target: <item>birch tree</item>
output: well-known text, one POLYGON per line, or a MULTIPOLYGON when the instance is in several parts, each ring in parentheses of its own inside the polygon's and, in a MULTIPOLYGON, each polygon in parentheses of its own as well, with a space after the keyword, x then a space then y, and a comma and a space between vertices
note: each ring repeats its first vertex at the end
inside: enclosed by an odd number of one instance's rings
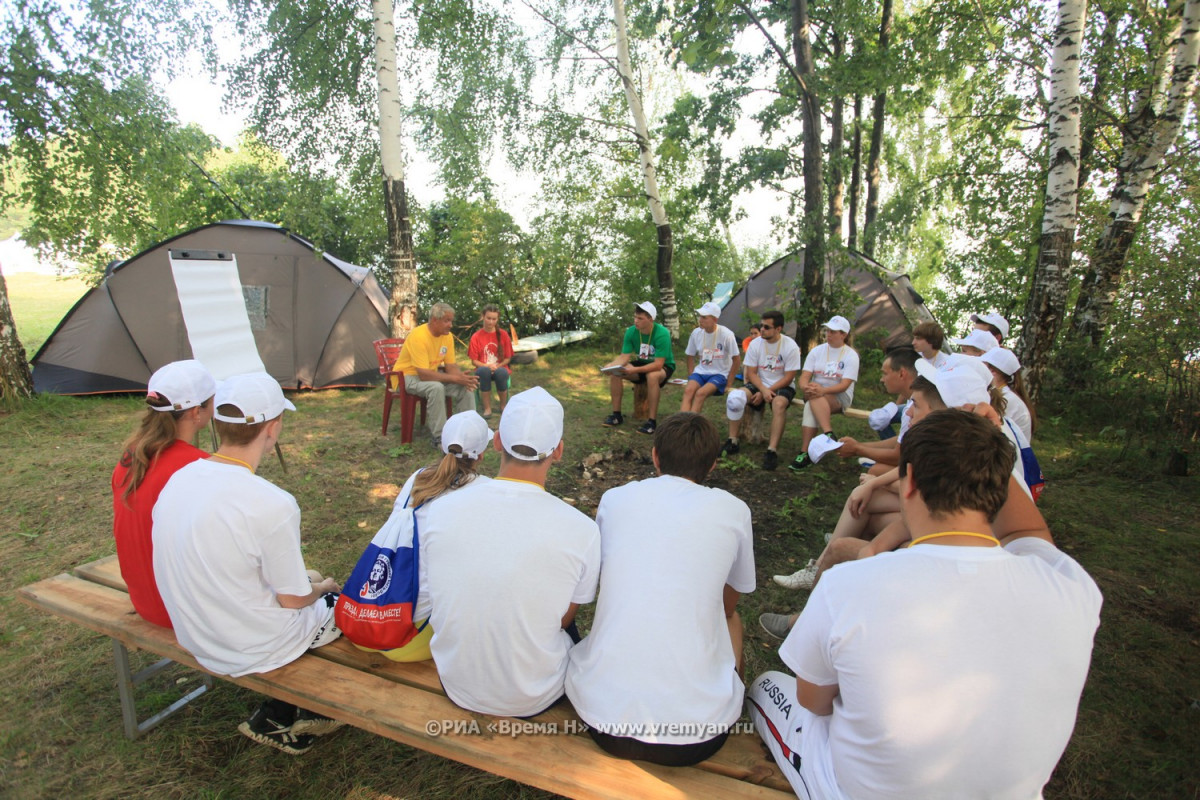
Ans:
POLYGON ((1025 311, 1021 345, 1021 362, 1025 367, 1026 383, 1031 399, 1036 401, 1050 352, 1062 323, 1065 310, 1067 287, 1076 227, 1080 145, 1080 90, 1079 69, 1087 0, 1060 0, 1050 67, 1050 103, 1048 111, 1048 172, 1044 197, 1042 225, 1037 264, 1025 311))
POLYGON ((17 399, 32 396, 32 376, 24 348, 20 342, 11 311, 5 280, 0 270, 0 402, 10 407, 17 399))
POLYGON ((657 235, 656 271, 663 314, 663 323, 674 339, 678 337, 680 326, 672 269, 673 247, 671 227, 663 204, 659 196, 653 148, 645 113, 632 71, 630 57, 626 18, 623 0, 612 0, 616 35, 617 54, 616 69, 633 119, 637 147, 639 152, 646 198, 657 235))
POLYGON ((1072 321, 1071 338, 1094 347, 1101 344, 1105 335, 1131 245, 1138 228, 1152 181, 1178 136, 1197 86, 1197 69, 1200 56, 1200 0, 1187 0, 1166 38, 1167 44, 1157 60, 1145 85, 1136 96, 1128 122, 1123 126, 1122 149, 1116 180, 1109 199, 1109 221, 1097 242, 1090 267, 1084 275, 1072 321))
POLYGON ((402 128, 403 105, 400 98, 397 68, 395 27, 391 0, 372 0, 375 63, 383 194, 388 235, 386 258, 392 281, 389 314, 391 332, 394 337, 406 336, 417 324, 417 274, 413 251, 412 229, 406 196, 402 128))

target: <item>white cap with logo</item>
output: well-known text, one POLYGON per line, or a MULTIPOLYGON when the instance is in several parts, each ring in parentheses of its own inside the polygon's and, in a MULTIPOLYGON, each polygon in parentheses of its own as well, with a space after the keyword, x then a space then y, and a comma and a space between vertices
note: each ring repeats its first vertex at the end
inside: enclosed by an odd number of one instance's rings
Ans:
POLYGON ((703 304, 700 308, 696 309, 697 316, 712 316, 720 319, 722 309, 717 303, 709 301, 703 304))
POLYGON ((147 400, 154 399, 166 401, 170 405, 150 405, 156 411, 179 411, 199 406, 216 394, 216 382, 207 369, 198 360, 188 359, 169 363, 161 367, 151 375, 147 388, 147 400))
POLYGON ((461 452, 452 454, 459 458, 478 459, 487 450, 494 436, 494 432, 489 428, 485 419, 475 411, 471 410, 455 414, 448 419, 443 428, 441 436, 441 444, 443 452, 449 455, 451 446, 458 445, 461 452))
POLYGON ((998 347, 983 354, 982 359, 984 362, 993 366, 1001 372, 1010 377, 1018 372, 1021 368, 1020 362, 1014 353, 1008 348, 998 347))
POLYGON ((644 312, 653 320, 656 319, 657 314, 657 310, 654 304, 648 300, 635 304, 635 308, 644 312))
POLYGON ((849 333, 851 329, 851 325, 847 318, 836 314, 821 326, 830 330, 839 331, 849 333))
POLYGON ((534 387, 511 396, 502 414, 499 426, 500 439, 505 450, 512 457, 527 461, 539 461, 550 455, 562 441, 564 413, 562 405, 542 387, 534 387), (513 450, 517 447, 528 448, 533 453, 522 454, 513 450))
POLYGON ((217 407, 231 404, 241 412, 241 416, 228 416, 214 412, 214 418, 220 421, 235 424, 251 424, 269 421, 281 415, 284 410, 296 411, 295 407, 284 395, 278 381, 264 371, 233 376, 221 382, 217 389, 215 402, 217 407))
POLYGON ((960 346, 970 346, 980 350, 985 353, 999 346, 997 341, 993 335, 985 331, 978 329, 973 329, 964 337, 951 340, 953 344, 960 346))
POLYGON ((981 322, 992 325, 1000 331, 1002 337, 1007 338, 1009 334, 1010 327, 1008 321, 1004 318, 994 313, 980 315, 976 314, 972 314, 970 318, 972 322, 981 322))
POLYGON ((990 401, 988 390, 991 380, 991 373, 980 359, 960 355, 952 357, 951 361, 940 369, 935 368, 931 363, 924 359, 917 359, 917 370, 919 375, 934 384, 947 408, 957 409, 964 405, 986 403, 990 401))
POLYGON ((726 399, 726 405, 727 419, 735 421, 743 418, 748 398, 746 391, 736 390, 728 393, 726 399))

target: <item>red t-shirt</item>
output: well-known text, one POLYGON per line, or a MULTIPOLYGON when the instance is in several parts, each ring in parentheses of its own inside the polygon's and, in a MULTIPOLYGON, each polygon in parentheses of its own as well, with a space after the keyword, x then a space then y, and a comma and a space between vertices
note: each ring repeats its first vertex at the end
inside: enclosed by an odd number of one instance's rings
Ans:
POLYGON ((129 496, 127 505, 123 496, 128 467, 118 463, 112 474, 114 525, 113 529, 120 569, 134 607, 138 614, 149 622, 170 628, 172 625, 158 590, 153 571, 152 524, 152 510, 165 484, 177 470, 196 460, 208 457, 207 453, 182 440, 175 440, 152 461, 141 483, 129 496))
POLYGON ((487 356, 491 354, 496 362, 512 358, 513 352, 509 334, 498 327, 495 332, 489 333, 481 329, 475 332, 471 337, 468 348, 468 357, 473 361, 479 361, 486 364, 492 363, 487 356))

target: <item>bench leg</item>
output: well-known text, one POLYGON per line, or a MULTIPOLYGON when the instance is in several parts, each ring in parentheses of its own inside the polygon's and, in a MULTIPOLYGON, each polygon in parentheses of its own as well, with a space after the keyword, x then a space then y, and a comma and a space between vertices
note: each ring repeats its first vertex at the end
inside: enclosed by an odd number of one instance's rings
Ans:
POLYGON ((120 640, 113 639, 114 657, 122 714, 124 731, 127 738, 133 740, 137 739, 173 715, 190 702, 213 688, 214 684, 212 676, 205 673, 201 685, 144 721, 138 722, 134 693, 134 688, 175 663, 168 659, 163 659, 139 671, 135 675, 131 673, 128 650, 120 640))

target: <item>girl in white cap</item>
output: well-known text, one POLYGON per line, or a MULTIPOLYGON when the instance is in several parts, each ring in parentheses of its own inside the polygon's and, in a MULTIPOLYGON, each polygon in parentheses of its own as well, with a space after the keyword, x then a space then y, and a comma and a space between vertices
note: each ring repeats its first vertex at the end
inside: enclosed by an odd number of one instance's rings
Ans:
POLYGON ((993 386, 1000 389, 1006 402, 1004 416, 1011 420, 1021 430, 1027 441, 1031 441, 1036 427, 1036 416, 1032 406, 1024 390, 1020 374, 1021 366, 1015 354, 1007 348, 998 347, 984 353, 981 359, 989 368, 993 376, 993 386))
POLYGON ((154 579, 152 555, 152 510, 163 487, 178 469, 209 454, 190 444, 198 432, 208 425, 212 417, 215 380, 199 361, 186 360, 167 364, 150 376, 145 401, 148 407, 138 428, 125 442, 122 455, 112 474, 114 525, 113 529, 119 563, 134 608, 145 620, 166 627, 173 627, 154 579))
MULTIPOLYGON (((397 498, 391 516, 384 526, 393 525, 396 517, 476 480, 489 481, 487 477, 478 474, 478 467, 483 454, 490 448, 494 434, 483 417, 474 411, 466 411, 451 416, 444 426, 441 438, 441 446, 445 455, 436 466, 419 469, 409 477, 397 498)), ((429 647, 434 628, 427 623, 431 610, 427 588, 423 579, 419 583, 418 599, 413 612, 413 620, 421 632, 403 647, 380 651, 384 656, 394 661, 409 662, 428 660, 432 657, 429 647)), ((355 644, 358 648, 370 651, 374 649, 355 644)))

